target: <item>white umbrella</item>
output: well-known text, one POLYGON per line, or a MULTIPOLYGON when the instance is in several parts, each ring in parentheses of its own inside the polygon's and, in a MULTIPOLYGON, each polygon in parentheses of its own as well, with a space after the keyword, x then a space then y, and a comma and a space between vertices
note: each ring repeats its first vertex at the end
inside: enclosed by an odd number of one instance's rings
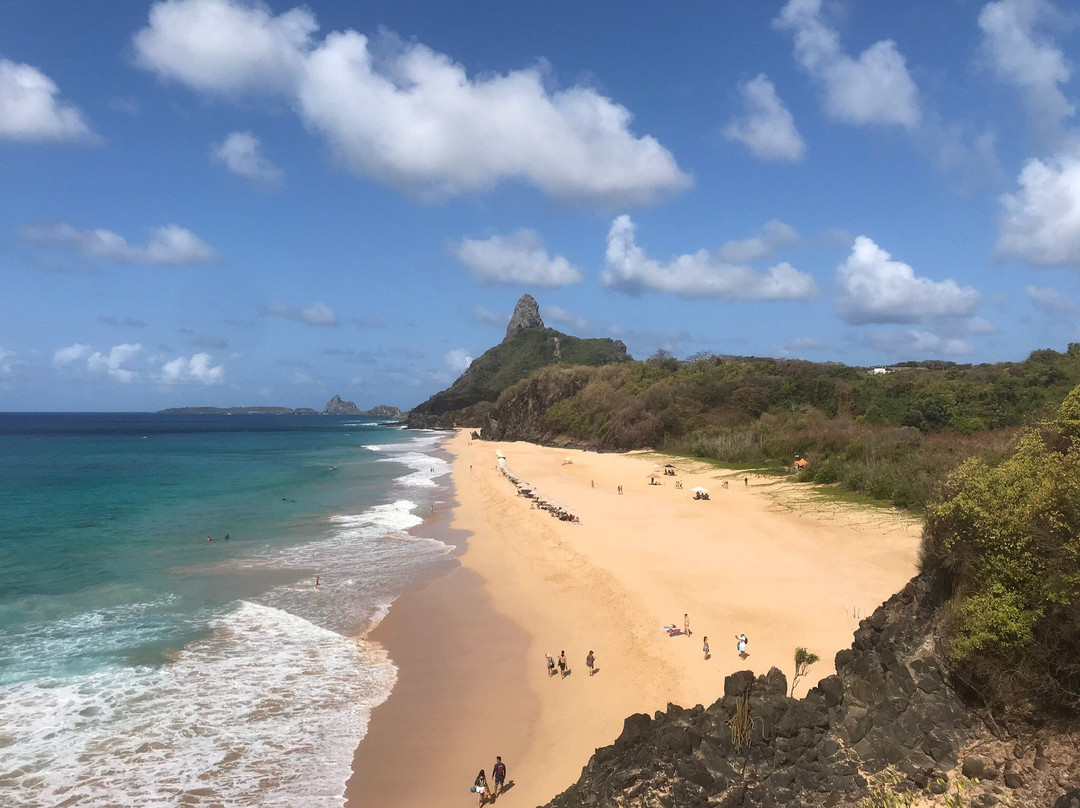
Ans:
POLYGON ((707 488, 702 487, 698 486, 691 489, 694 492, 705 493, 709 493, 707 488))

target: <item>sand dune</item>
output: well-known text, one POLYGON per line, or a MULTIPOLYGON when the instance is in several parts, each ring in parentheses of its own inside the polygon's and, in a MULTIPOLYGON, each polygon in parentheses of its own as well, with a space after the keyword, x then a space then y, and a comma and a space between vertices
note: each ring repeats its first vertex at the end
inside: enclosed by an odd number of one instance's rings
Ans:
POLYGON ((468 789, 481 766, 489 773, 496 754, 504 756, 514 787, 501 799, 508 804, 534 807, 574 782, 595 748, 612 742, 628 714, 663 709, 667 703, 709 704, 721 695, 724 675, 746 667, 762 673, 775 664, 791 677, 794 649, 803 645, 821 657, 799 692, 833 671, 834 652, 849 645, 858 622, 914 575, 920 524, 894 511, 819 504, 806 494, 808 488, 769 477, 743 475, 677 461, 678 475, 649 486, 648 474, 667 460, 646 453, 600 454, 520 444, 472 441, 460 432, 445 446, 454 456, 453 479, 458 502, 451 515, 451 527, 469 532, 461 569, 402 599, 376 633, 401 668, 401 678, 388 703, 375 712, 369 736, 359 748, 349 793, 351 806, 475 805, 468 789), (515 473, 578 515, 581 524, 566 523, 534 508, 498 470, 495 451, 503 452, 515 473), (549 678, 544 655, 565 650, 572 673, 549 678), (682 623, 688 613, 692 635, 669 637, 660 626, 682 623), (734 646, 737 632, 749 636, 749 658, 741 661, 734 646), (590 649, 596 654, 598 674, 588 677, 584 659, 590 649), (690 491, 697 485, 710 489, 710 501, 695 501, 690 491), (708 635, 712 658, 704 660, 702 640, 708 635))

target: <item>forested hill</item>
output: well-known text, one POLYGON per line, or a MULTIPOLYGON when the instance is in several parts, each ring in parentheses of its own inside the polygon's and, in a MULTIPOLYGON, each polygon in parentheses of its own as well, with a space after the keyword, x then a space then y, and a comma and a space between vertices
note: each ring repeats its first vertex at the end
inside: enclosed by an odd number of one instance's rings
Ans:
POLYGON ((796 360, 702 356, 680 361, 662 352, 645 361, 633 361, 601 367, 549 366, 504 391, 487 417, 460 425, 483 426, 484 438, 541 442, 614 450, 648 447, 735 464, 789 469, 797 457, 809 461, 801 479, 835 483, 902 506, 923 507, 933 486, 970 455, 992 460, 1003 455, 1019 427, 1043 416, 1080 382, 1080 344, 1074 343, 1064 352, 1038 349, 1022 362, 975 365, 933 361, 871 369, 796 360))

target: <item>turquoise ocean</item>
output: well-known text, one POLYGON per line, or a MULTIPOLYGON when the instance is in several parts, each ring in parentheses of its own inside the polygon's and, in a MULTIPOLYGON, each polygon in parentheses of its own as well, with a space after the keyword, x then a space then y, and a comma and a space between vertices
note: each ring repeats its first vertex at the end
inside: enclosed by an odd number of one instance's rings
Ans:
POLYGON ((423 516, 449 496, 449 464, 437 451, 445 433, 415 433, 364 418, 300 416, 194 416, 138 414, 0 414, 0 792, 4 806, 341 806, 355 747, 363 739, 371 710, 389 696, 397 671, 381 647, 364 639, 397 596, 417 581, 452 567, 452 547, 424 535, 423 516))

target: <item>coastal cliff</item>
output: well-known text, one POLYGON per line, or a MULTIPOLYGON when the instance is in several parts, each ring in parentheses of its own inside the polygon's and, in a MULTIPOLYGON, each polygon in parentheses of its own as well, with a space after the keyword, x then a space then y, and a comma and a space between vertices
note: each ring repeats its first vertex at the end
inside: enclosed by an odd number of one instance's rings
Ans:
POLYGON ((944 598, 944 586, 924 572, 860 623, 851 648, 836 654, 836 674, 824 678, 802 699, 789 698, 787 677, 776 668, 756 678, 751 671, 738 671, 725 679, 723 697, 710 706, 687 709, 673 705, 651 717, 642 713, 627 718, 622 733, 612 745, 597 750, 574 785, 547 804, 547 808, 658 806, 680 808, 698 806, 908 806, 920 795, 937 805, 958 794, 964 806, 1080 806, 1080 727, 1037 721, 995 721, 952 676, 932 638, 944 598))

